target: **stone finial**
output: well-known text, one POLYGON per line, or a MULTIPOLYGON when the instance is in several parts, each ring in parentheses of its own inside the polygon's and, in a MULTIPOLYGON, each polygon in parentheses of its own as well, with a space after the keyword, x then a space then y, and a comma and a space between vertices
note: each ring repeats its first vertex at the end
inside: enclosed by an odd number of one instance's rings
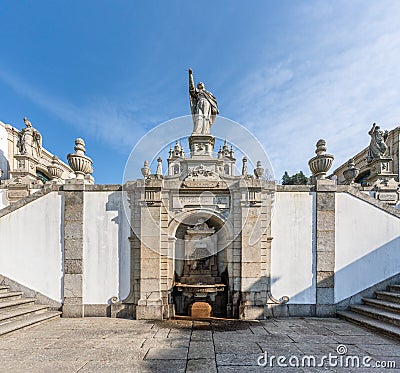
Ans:
POLYGON ((346 181, 346 184, 353 184, 355 179, 358 175, 359 173, 359 169, 355 167, 354 159, 352 158, 348 160, 347 167, 348 167, 343 173, 343 175, 346 181))
POLYGON ((77 179, 84 179, 86 174, 90 174, 89 175, 93 173, 92 160, 85 155, 86 150, 85 147, 85 143, 83 139, 77 138, 75 141, 75 148, 74 146, 75 153, 68 154, 67 158, 69 165, 72 169, 76 175, 77 179))
POLYGON ((243 162, 242 167, 242 176, 248 176, 247 160, 246 156, 245 158, 244 156, 242 162, 243 162))
POLYGON ((334 156, 326 153, 327 150, 326 145, 326 141, 320 138, 316 144, 316 148, 315 152, 317 155, 311 159, 310 159, 308 163, 311 171, 316 179, 322 179, 326 178, 326 174, 331 167, 334 159, 334 156))
POLYGON ((59 166, 59 160, 57 156, 53 156, 51 165, 47 166, 48 171, 51 176, 52 180, 55 180, 60 179, 63 173, 63 169, 59 166))
POLYGON ((263 176, 264 172, 264 169, 261 164, 261 161, 257 161, 257 166, 254 170, 254 173, 257 179, 259 179, 263 176))
POLYGON ((150 170, 148 161, 146 161, 148 160, 144 161, 144 167, 141 168, 141 172, 144 178, 146 178, 150 176, 151 172, 151 170, 150 170))
POLYGON ((161 177, 163 176, 162 165, 162 158, 160 157, 158 157, 157 162, 158 162, 156 171, 156 175, 161 177))

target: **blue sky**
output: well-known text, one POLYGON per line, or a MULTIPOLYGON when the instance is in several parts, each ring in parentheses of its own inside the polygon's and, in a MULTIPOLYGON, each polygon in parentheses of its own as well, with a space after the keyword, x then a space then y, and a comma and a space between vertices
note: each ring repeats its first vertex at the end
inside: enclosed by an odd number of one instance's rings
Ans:
MULTIPOLYGON (((278 180, 286 169, 290 174, 302 170, 309 174, 307 162, 313 156, 316 140, 326 138, 329 153, 335 154, 334 168, 369 144, 368 131, 373 121, 390 130, 400 124, 400 1, 204 1, 200 2, 160 1, 33 1, 1 1, 0 12, 2 21, 0 71, 0 120, 19 128, 23 127, 22 118, 26 115, 43 136, 44 146, 64 160, 73 149, 75 137, 85 138, 87 153, 94 161, 96 183, 121 183, 125 165, 132 148, 146 132, 163 122, 190 113, 187 86, 187 68, 192 67, 196 81, 203 81, 217 98, 221 115, 241 123, 259 139, 268 153, 278 180)), ((193 128, 188 124, 188 135, 193 128)), ((229 140, 229 127, 225 134, 229 140)))

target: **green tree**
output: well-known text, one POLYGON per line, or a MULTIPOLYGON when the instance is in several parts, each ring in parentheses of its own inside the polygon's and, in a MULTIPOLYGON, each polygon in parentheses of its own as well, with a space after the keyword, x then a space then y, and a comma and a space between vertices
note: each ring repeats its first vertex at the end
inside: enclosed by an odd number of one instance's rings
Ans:
POLYGON ((291 176, 290 177, 288 173, 286 170, 284 174, 282 177, 282 185, 305 185, 308 183, 308 179, 301 170, 297 173, 291 176))

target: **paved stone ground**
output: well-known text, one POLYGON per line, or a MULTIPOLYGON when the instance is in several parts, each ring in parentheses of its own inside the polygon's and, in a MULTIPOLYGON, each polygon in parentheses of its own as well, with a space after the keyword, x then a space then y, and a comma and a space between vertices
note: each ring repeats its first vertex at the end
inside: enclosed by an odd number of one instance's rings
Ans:
MULTIPOLYGON (((318 364, 323 355, 339 356, 336 350, 340 344, 347 352, 344 357, 351 355, 357 356, 361 359, 366 356, 372 356, 371 366, 378 361, 395 361, 400 373, 400 343, 338 319, 294 318, 256 322, 216 320, 210 322, 182 320, 156 322, 103 318, 86 318, 84 319, 58 319, 4 336, 0 336, 0 371, 14 373, 25 372, 172 372, 216 372, 220 373, 281 371, 286 372, 316 372, 323 371, 354 372, 355 368, 345 367, 338 358, 336 368, 326 360, 323 367, 310 368, 293 367, 279 368, 275 358, 271 368, 270 363, 273 355, 286 357, 286 363, 295 364, 298 358, 300 362, 304 357, 314 355, 318 364), (257 365, 258 358, 261 364, 267 363, 265 367, 257 365), (269 353, 266 361, 263 352, 269 353)), ((356 370, 362 372, 394 372, 394 368, 386 369, 364 367, 356 370)))

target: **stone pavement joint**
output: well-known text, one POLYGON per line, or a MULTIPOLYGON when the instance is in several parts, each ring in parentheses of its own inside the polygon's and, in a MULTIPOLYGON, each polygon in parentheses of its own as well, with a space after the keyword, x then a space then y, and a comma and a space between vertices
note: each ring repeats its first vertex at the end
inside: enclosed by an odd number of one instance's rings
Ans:
MULTIPOLYGON (((318 359, 327 354, 338 355, 338 346, 342 344, 347 352, 344 356, 371 356, 373 361, 396 362, 396 368, 400 370, 400 342, 374 333, 368 330, 339 319, 304 318, 273 319, 262 321, 220 320, 200 321, 182 320, 150 321, 104 318, 67 319, 63 318, 0 337, 0 372, 64 372, 68 373, 107 372, 151 373, 158 372, 213 372, 217 373, 282 371, 287 372, 317 371, 350 372, 354 370, 350 367, 331 367, 326 364, 322 367, 290 367, 282 368, 276 365, 258 366, 258 360, 262 363, 266 352, 269 360, 272 356, 284 356, 288 359, 293 356, 299 359, 313 355, 318 359)), ((368 368, 360 371, 393 371, 393 369, 368 368)))

